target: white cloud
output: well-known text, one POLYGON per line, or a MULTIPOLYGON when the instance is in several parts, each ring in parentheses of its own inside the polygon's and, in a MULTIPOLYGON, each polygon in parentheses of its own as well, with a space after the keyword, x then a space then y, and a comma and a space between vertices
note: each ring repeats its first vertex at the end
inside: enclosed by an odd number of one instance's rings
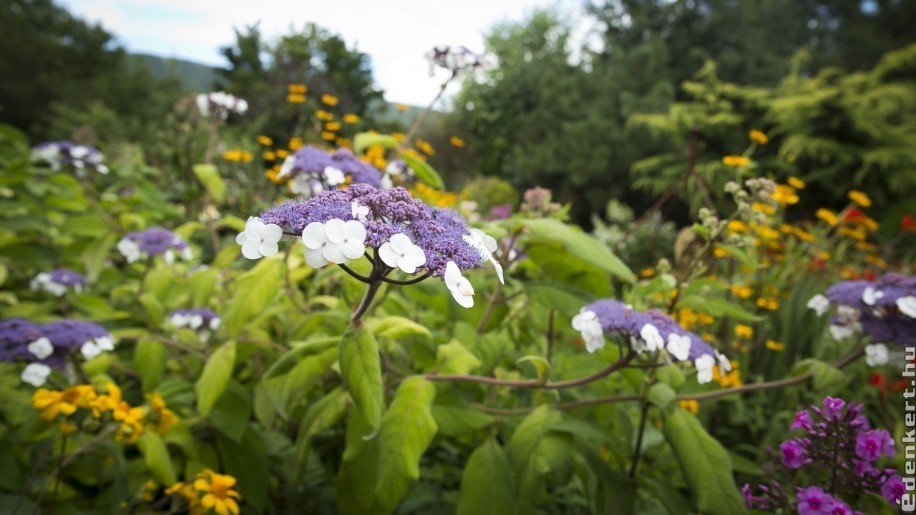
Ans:
POLYGON ((364 0, 354 1, 277 0, 268 2, 193 0, 63 0, 63 4, 75 14, 99 23, 116 34, 127 49, 219 65, 225 64, 217 48, 234 42, 233 27, 241 28, 259 22, 263 34, 268 37, 280 35, 293 26, 301 27, 305 22, 312 22, 342 36, 346 41, 371 57, 375 79, 390 101, 421 105, 428 103, 435 94, 442 77, 430 78, 422 54, 436 44, 462 44, 477 52, 483 49, 483 34, 495 23, 508 20, 520 20, 533 9, 555 5, 552 0, 465 0, 461 2, 437 0, 403 0, 388 2, 364 0))

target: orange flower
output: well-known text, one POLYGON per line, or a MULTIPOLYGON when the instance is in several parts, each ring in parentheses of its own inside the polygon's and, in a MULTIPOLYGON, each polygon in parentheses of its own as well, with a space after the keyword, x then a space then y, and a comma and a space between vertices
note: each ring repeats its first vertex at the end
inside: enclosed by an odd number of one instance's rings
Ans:
POLYGON ((750 158, 744 156, 730 155, 722 158, 722 163, 727 166, 734 167, 741 167, 750 164, 750 158))
POLYGON ((343 119, 344 123, 350 124, 354 124, 358 122, 360 117, 354 114, 344 114, 343 119))
POLYGON ((409 108, 409 106, 405 104, 396 104, 395 107, 398 111, 407 111, 409 108))
POLYGON ((763 132, 759 130, 751 130, 749 133, 749 138, 751 141, 760 145, 764 145, 768 143, 769 140, 767 135, 763 132))
POLYGON ((450 139, 450 143, 454 146, 460 148, 465 146, 465 141, 460 138, 456 136, 452 136, 450 139))
POLYGON ((321 99, 322 103, 327 104, 325 105, 333 106, 337 105, 338 101, 337 97, 334 96, 329 94, 322 94, 321 99))

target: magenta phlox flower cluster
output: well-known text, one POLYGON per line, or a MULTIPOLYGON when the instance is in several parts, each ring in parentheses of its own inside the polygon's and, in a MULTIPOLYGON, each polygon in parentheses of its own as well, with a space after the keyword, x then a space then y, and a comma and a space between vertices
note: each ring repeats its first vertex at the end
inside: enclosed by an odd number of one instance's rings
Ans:
MULTIPOLYGON (((778 464, 785 470, 801 470, 817 484, 806 486, 795 486, 795 501, 781 482, 774 478, 766 484, 758 485, 759 495, 747 484, 743 490, 748 508, 763 510, 796 510, 800 515, 859 513, 850 508, 866 491, 883 495, 893 507, 905 491, 900 477, 893 469, 877 467, 877 461, 883 457, 892 458, 896 453, 894 440, 888 431, 871 427, 859 404, 827 396, 820 406, 812 406, 797 413, 790 427, 794 431, 802 431, 803 435, 793 437, 781 443, 778 464)), ((773 474, 779 469, 774 462, 763 467, 773 474)))

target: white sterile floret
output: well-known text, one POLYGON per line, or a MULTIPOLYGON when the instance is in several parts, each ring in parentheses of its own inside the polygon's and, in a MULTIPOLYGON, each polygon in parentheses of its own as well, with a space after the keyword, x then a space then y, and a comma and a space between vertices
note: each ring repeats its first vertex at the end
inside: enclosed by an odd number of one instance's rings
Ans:
POLYGON ((289 184, 289 188, 292 193, 299 195, 309 196, 316 195, 321 192, 323 188, 320 183, 303 174, 298 174, 289 184))
POLYGON ((185 327, 188 325, 189 317, 188 315, 180 313, 175 313, 169 317, 167 321, 167 325, 172 327, 176 329, 180 329, 185 327))
POLYGON ((597 314, 589 310, 585 310, 573 317, 572 322, 573 328, 580 332, 583 339, 586 345, 586 349, 590 354, 606 346, 602 328, 597 314))
POLYGON ((732 370, 732 366, 730 361, 725 355, 721 353, 714 349, 715 358, 718 364, 721 374, 724 375, 732 370))
POLYGON ((208 325, 209 325, 209 329, 214 331, 218 329, 221 323, 221 319, 217 317, 211 319, 208 325))
POLYGON ((31 363, 26 366, 21 375, 21 380, 24 382, 36 387, 43 386, 51 372, 50 367, 44 364, 38 363, 31 363))
POLYGON ((182 259, 189 261, 193 259, 193 252, 190 247, 191 246, 186 246, 186 247, 182 249, 181 254, 182 259))
POLYGON ((50 356, 54 351, 54 346, 46 337, 42 337, 33 341, 27 345, 27 350, 38 359, 42 360, 50 356))
POLYGON ((356 220, 345 221, 338 219, 331 219, 325 225, 327 239, 329 243, 324 250, 324 256, 328 261, 339 264, 343 264, 350 260, 360 258, 365 252, 365 242, 367 233, 364 225, 356 220))
POLYGON ((250 259, 258 259, 262 257, 275 255, 278 251, 278 243, 282 237, 282 230, 279 225, 273 224, 264 224, 258 217, 250 217, 246 223, 245 230, 237 236, 236 241, 242 248, 242 253, 245 258, 250 259))
POLYGON ((689 353, 691 346, 691 340, 689 336, 683 335, 679 335, 675 333, 670 333, 668 337, 668 342, 666 348, 669 353, 679 361, 686 361, 689 357, 689 353))
POLYGON ((114 351, 115 339, 111 336, 103 336, 105 337, 96 338, 95 341, 97 347, 103 351, 114 351))
POLYGON ((198 109, 200 113, 203 117, 209 117, 209 97, 206 93, 202 93, 196 96, 196 102, 198 109))
POLYGON ((282 178, 291 173, 295 164, 296 160, 295 156, 291 155, 286 157, 281 166, 277 176, 278 179, 282 178))
POLYGON ((137 243, 126 238, 119 241, 117 248, 130 264, 139 260, 142 256, 142 254, 137 243))
POLYGON ((469 234, 463 236, 464 241, 472 247, 484 258, 490 261, 496 270, 500 282, 504 284, 503 270, 499 261, 494 258, 493 253, 497 250, 498 245, 495 239, 477 228, 469 229, 469 234))
POLYGON ((876 289, 870 286, 869 286, 864 289, 862 296, 862 300, 866 305, 873 306, 879 300, 884 297, 884 292, 876 289))
POLYGON ((402 169, 398 162, 391 160, 387 165, 384 171, 387 175, 398 176, 402 174, 402 169))
POLYGON ((895 303, 901 313, 911 318, 916 318, 916 296, 904 296, 897 299, 895 303))
POLYGON ((886 345, 882 343, 876 343, 874 344, 866 345, 865 350, 867 365, 872 367, 886 365, 889 361, 889 351, 886 345))
POLYGON ((829 331, 834 340, 841 341, 846 339, 856 334, 856 326, 834 325, 830 325, 828 328, 829 331))
POLYGON ((318 222, 312 222, 303 229, 302 236, 302 240, 305 247, 305 258, 308 265, 314 268, 319 268, 325 266, 328 262, 324 255, 324 248, 329 244, 324 223, 318 222))
POLYGON ((474 289, 468 280, 462 275, 460 269, 453 261, 447 262, 443 278, 446 285, 459 305, 466 308, 472 307, 474 303, 473 301, 474 289))
POLYGON ((713 368, 715 364, 715 358, 709 354, 704 354, 694 361, 694 365, 697 370, 697 380, 699 384, 705 384, 713 380, 713 368))
POLYGON ((102 353, 102 349, 97 345, 95 341, 89 340, 82 345, 80 350, 85 360, 91 360, 98 356, 102 353))
POLYGON ((825 296, 821 294, 817 294, 808 301, 807 306, 809 309, 813 309, 817 314, 819 316, 824 315, 829 308, 830 303, 829 299, 825 296))
POLYGON ((413 243, 408 236, 398 233, 391 236, 388 242, 383 243, 379 248, 378 254, 384 263, 390 267, 399 269, 406 273, 412 274, 416 272, 417 268, 426 263, 426 256, 424 250, 413 243))
POLYGON ((385 174, 381 179, 381 183, 382 189, 386 189, 385 190, 393 188, 393 182, 389 175, 385 174))
POLYGON ((369 214, 370 210, 368 206, 364 206, 360 205, 358 201, 354 200, 351 203, 351 214, 352 218, 361 222, 365 223, 369 214))
POLYGON ((195 330, 199 328, 203 325, 203 317, 200 315, 191 315, 188 321, 188 325, 190 328, 195 330))
POLYGON ((647 323, 641 328, 640 333, 641 338, 644 340, 649 351, 657 351, 665 348, 665 343, 657 328, 653 325, 647 323))
POLYGON ((346 179, 344 172, 336 168, 328 166, 324 170, 325 180, 329 186, 336 186, 344 183, 346 179))

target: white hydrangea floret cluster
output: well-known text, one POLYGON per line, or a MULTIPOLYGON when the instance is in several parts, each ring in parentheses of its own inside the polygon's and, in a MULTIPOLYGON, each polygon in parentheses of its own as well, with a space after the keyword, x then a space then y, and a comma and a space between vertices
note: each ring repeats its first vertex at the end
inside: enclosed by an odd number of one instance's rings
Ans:
POLYGON ((501 284, 505 284, 504 281, 503 269, 501 265, 494 255, 498 247, 496 240, 479 229, 471 228, 468 234, 463 236, 463 239, 480 254, 483 258, 488 260, 494 266, 501 284))
POLYGON ((474 295, 474 290, 468 279, 463 276, 458 266, 453 261, 447 262, 443 278, 446 285, 456 302, 463 307, 468 308, 473 307, 474 303, 473 297, 474 295))
POLYGON ((605 346, 605 340, 599 318, 595 312, 588 310, 584 310, 572 318, 572 324, 573 328, 580 332, 586 345, 586 349, 589 353, 593 353, 605 346))
POLYGON ((257 217, 250 217, 246 223, 245 230, 237 236, 236 241, 242 248, 242 253, 245 258, 250 259, 257 259, 274 255, 278 252, 278 243, 282 237, 282 230, 277 224, 265 224, 257 217))
POLYGON ((233 112, 240 115, 247 112, 248 106, 247 101, 222 91, 217 92, 201 93, 196 98, 196 104, 200 113, 204 117, 208 117, 214 114, 218 116, 222 119, 226 119, 229 113, 233 112), (215 108, 211 113, 211 107, 215 108))
POLYGON ((303 229, 302 240, 306 248, 305 254, 306 262, 314 268, 321 268, 329 263, 343 264, 350 260, 360 258, 365 252, 365 242, 367 235, 364 225, 357 220, 344 221, 339 219, 332 219, 325 223, 312 222, 303 229))
POLYGON ((22 381, 35 387, 39 387, 45 384, 51 372, 51 368, 49 366, 42 363, 29 363, 24 369, 20 377, 22 381))

